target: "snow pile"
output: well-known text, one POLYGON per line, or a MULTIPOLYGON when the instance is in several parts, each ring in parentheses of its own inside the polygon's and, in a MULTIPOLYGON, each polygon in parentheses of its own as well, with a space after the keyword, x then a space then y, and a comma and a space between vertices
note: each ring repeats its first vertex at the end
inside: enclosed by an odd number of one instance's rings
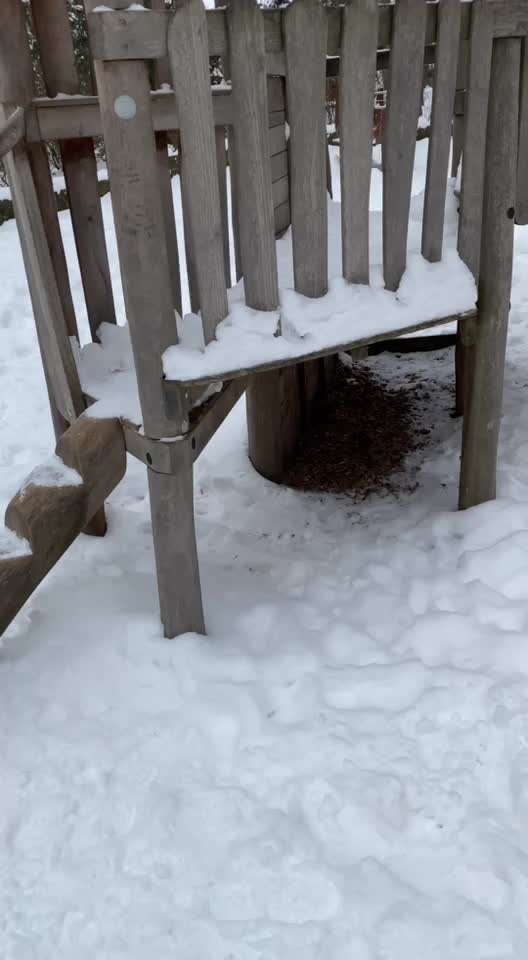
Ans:
MULTIPOLYGON (((528 358, 528 229, 518 227, 498 501, 460 515, 455 512, 461 425, 452 419, 453 352, 372 358, 368 363, 394 383, 408 377, 428 383, 431 398, 424 417, 433 441, 407 464, 420 480, 416 493, 372 498, 365 503, 296 493, 261 480, 248 463, 243 402, 236 409, 196 464, 196 518, 209 639, 190 636, 166 643, 160 633, 145 469, 135 460, 108 504, 109 534, 104 540, 80 538, 9 628, 0 658, 0 956, 13 960, 347 960, 525 960, 528 950, 528 864, 525 839, 528 814, 528 464, 526 371, 528 358)), ((0 497, 3 505, 53 444, 31 312, 14 224, 0 227, 2 282, 0 305, 0 497)), ((60 214, 75 298, 86 339, 87 326, 69 216, 60 214)), ((119 273, 109 197, 102 204, 115 280, 119 273)), ((115 283, 119 316, 124 317, 120 287, 115 283)))

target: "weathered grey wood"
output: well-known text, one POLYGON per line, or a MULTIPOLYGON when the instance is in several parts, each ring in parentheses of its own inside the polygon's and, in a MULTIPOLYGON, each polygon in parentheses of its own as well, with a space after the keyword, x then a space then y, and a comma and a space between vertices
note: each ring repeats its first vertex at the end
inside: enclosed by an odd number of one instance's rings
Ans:
POLYGON ((445 208, 452 122, 456 84, 458 47, 460 32, 461 10, 460 0, 440 0, 438 15, 437 56, 433 85, 433 97, 431 127, 429 142, 422 233, 422 255, 431 262, 440 261, 442 256, 445 208))
POLYGON ((485 0, 474 0, 472 8, 465 128, 462 169, 462 180, 458 240, 458 252, 471 271, 477 279, 479 270, 486 135, 493 38, 493 19, 492 4, 485 0))
POLYGON ((466 90, 468 75, 469 49, 469 37, 471 17, 471 4, 461 4, 461 18, 459 39, 455 105, 453 121, 453 139, 451 169, 451 177, 457 177, 462 152, 465 124, 465 108, 466 90))
POLYGON ((198 421, 192 428, 189 439, 194 460, 198 458, 239 399, 245 391, 246 383, 244 379, 240 379, 227 384, 223 389, 213 400, 200 417, 198 421))
POLYGON ((350 283, 369 283, 369 200, 372 162, 373 106, 376 72, 376 48, 378 32, 378 0, 347 0, 343 13, 342 43, 339 88, 339 113, 343 276, 350 283))
POLYGON ((242 261, 239 218, 238 203, 237 174, 234 145, 236 136, 236 132, 233 126, 228 127, 228 156, 230 176, 230 188, 232 220, 233 240, 235 259, 235 268, 236 282, 238 282, 242 276, 242 261))
POLYGON ((291 464, 298 446, 303 417, 301 383, 300 379, 303 375, 303 368, 298 366, 288 366, 278 370, 271 370, 252 377, 252 387, 246 391, 249 456, 254 466, 261 475, 275 482, 280 482, 291 464), (275 425, 275 430, 270 429, 270 421, 275 425))
MULTIPOLYGON (((25 151, 19 148, 4 157, 4 166, 8 177, 33 308, 40 347, 54 401, 63 418, 71 423, 83 410, 84 402, 70 344, 61 302, 29 160, 25 151)), ((0 122, 7 117, 7 111, 0 104, 0 122)))
MULTIPOLYGON (((93 339, 97 339, 97 330, 102 322, 115 322, 115 315, 110 273, 98 186, 97 169, 92 139, 75 139, 60 142, 61 155, 89 323, 93 339)), ((80 92, 68 11, 64 0, 36 0, 32 5, 32 15, 39 46, 41 65, 48 95, 55 98, 59 93, 75 96, 80 92)))
POLYGON ((275 208, 274 212, 275 220, 275 231, 276 237, 279 237, 287 230, 291 223, 291 213, 289 201, 286 201, 275 208))
POLYGON ((224 126, 215 128, 216 155, 222 226, 222 232, 225 278, 226 287, 230 288, 231 284, 230 251, 228 202, 227 193, 226 160, 226 130, 224 126))
POLYGON ((397 0, 394 13, 389 79, 387 119, 384 136, 383 163, 383 258, 385 286, 390 290, 397 290, 406 267, 407 242, 411 189, 416 141, 416 130, 422 95, 423 62, 426 22, 426 8, 424 0, 397 0))
POLYGON ((151 10, 149 16, 144 16, 143 11, 129 10, 106 12, 101 4, 89 16, 90 46, 93 59, 111 61, 123 59, 152 59, 165 57, 167 53, 167 29, 168 11, 151 10))
MULTIPOLYGON (((40 97, 33 100, 33 113, 28 113, 26 135, 28 142, 37 142, 72 138, 97 137, 102 135, 101 119, 97 97, 92 96, 80 97, 52 99, 40 97)), ((151 94, 153 119, 153 126, 156 131, 171 131, 179 128, 179 115, 175 98, 171 90, 156 90, 151 94)), ((222 89, 217 91, 213 86, 211 90, 215 125, 232 123, 231 91, 222 89)))
POLYGON ((326 184, 326 71, 327 13, 318 0, 304 0, 294 4, 284 12, 284 32, 287 68, 286 83, 290 137, 291 179, 290 193, 295 289, 308 297, 320 297, 326 293, 328 284, 328 250, 326 184))
POLYGON ((264 47, 264 30, 262 14, 253 0, 229 0, 228 21, 232 91, 235 122, 237 132, 235 140, 235 161, 237 169, 238 213, 246 303, 251 307, 262 310, 274 310, 278 304, 277 264, 274 231, 273 201, 268 133, 268 107, 264 47))
POLYGON ((123 478, 126 467, 126 456, 122 429, 118 420, 94 420, 83 416, 73 424, 59 440, 57 453, 66 465, 78 471, 80 482, 74 485, 44 486, 38 482, 38 471, 32 475, 11 501, 6 512, 6 526, 21 538, 27 540, 31 552, 20 557, 0 557, 0 635, 46 575, 97 513, 107 497, 123 478))
POLYGON ((23 141, 25 134, 25 109, 19 106, 7 119, 4 125, 0 131, 0 159, 6 154, 13 150, 22 139, 23 141))
POLYGON ((139 61, 96 62, 96 70, 121 271, 127 316, 130 328, 145 432, 150 437, 170 436, 179 433, 180 426, 168 416, 163 392, 161 355, 166 348, 177 341, 176 324, 173 305, 173 293, 165 237, 165 226, 158 180, 158 162, 155 139, 151 119, 151 104, 147 63, 139 61))
POLYGON ((496 497, 496 469, 502 402, 506 340, 510 302, 512 273, 520 67, 520 40, 496 40, 493 46, 486 146, 479 287, 479 320, 474 329, 474 357, 464 420, 459 505, 463 509, 496 497))
POLYGON ((171 638, 187 632, 206 633, 202 603, 193 509, 193 465, 190 447, 186 444, 181 444, 181 467, 175 475, 155 473, 152 469, 147 469, 151 506, 151 512, 161 618, 166 638, 171 638))
POLYGON ((201 0, 179 0, 168 31, 169 54, 174 89, 180 115, 180 131, 184 160, 182 172, 182 185, 189 204, 189 225, 199 293, 200 307, 205 341, 209 342, 214 336, 217 324, 226 316, 228 310, 225 280, 221 214, 217 172, 213 113, 209 74, 209 57, 205 11, 201 0))
POLYGON ((517 186, 515 210, 515 223, 522 225, 528 224, 528 41, 524 40, 522 44, 522 56, 520 98, 519 133, 517 175, 517 186))
POLYGON ((520 37, 524 38, 528 33, 528 10, 526 6, 525 0, 493 0, 492 9, 494 19, 493 28, 495 37, 520 37))

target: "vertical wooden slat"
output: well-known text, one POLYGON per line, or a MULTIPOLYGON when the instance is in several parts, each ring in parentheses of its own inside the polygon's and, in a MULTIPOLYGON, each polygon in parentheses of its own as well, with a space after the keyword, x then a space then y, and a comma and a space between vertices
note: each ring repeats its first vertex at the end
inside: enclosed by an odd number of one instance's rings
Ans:
POLYGON ((295 289, 306 296, 319 298, 328 291, 328 249, 326 183, 326 74, 327 12, 319 0, 304 0, 295 3, 284 12, 284 36, 286 56, 286 83, 290 136, 292 233, 295 289))
POLYGON ((189 225, 197 279, 204 336, 206 343, 214 337, 216 326, 227 315, 228 309, 225 279, 220 202, 216 164, 216 154, 212 100, 210 85, 207 28, 205 10, 201 0, 179 0, 168 33, 169 55, 174 89, 180 116, 180 131, 183 153, 182 183, 189 205, 189 225))
POLYGON ((243 273, 242 268, 242 261, 238 202, 237 173, 235 157, 235 143, 236 131, 231 125, 228 129, 228 156, 230 176, 230 189, 233 239, 236 281, 237 283, 241 278, 243 273))
POLYGON ((220 202, 222 225, 222 231, 225 277, 226 287, 230 289, 231 283, 230 254, 229 225, 226 166, 226 128, 222 126, 215 128, 216 155, 220 202))
POLYGON ((456 81, 458 46, 460 34, 461 7, 460 0, 440 0, 438 10, 436 57, 433 87, 433 99, 430 137, 429 142, 422 233, 422 255, 431 262, 440 261, 442 256, 446 193, 456 81))
POLYGON ((233 107, 236 127, 235 150, 235 162, 237 171, 238 212, 246 303, 254 309, 271 310, 278 306, 278 289, 268 125, 268 109, 263 15, 253 0, 230 0, 228 11, 228 23, 233 107))
MULTIPOLYGON (((88 139, 63 141, 60 145, 61 155, 85 299, 92 338, 96 340, 98 328, 102 322, 115 322, 115 315, 109 266, 99 192, 93 141, 88 139)), ((32 0, 32 13, 39 46, 42 69, 48 95, 53 98, 59 94, 76 95, 80 90, 76 67, 71 29, 65 0, 32 0)))
POLYGON ((516 223, 522 225, 528 224, 528 47, 526 37, 522 43, 521 91, 519 125, 518 161, 517 168, 517 192, 515 216, 516 223))
POLYGON ((394 9, 389 78, 388 105, 383 156, 383 250, 385 286, 390 290, 397 290, 406 267, 407 242, 411 191, 416 141, 417 122, 421 104, 426 20, 426 5, 424 0, 398 0, 394 9))
POLYGON ((457 176, 459 166, 462 153, 465 124, 465 112, 466 90, 468 75, 469 43, 469 37, 471 14, 471 4, 461 2, 461 16, 458 55, 455 108, 453 120, 453 141, 451 165, 451 178, 457 176))
POLYGON ((520 68, 520 39, 495 40, 493 48, 486 143, 479 287, 479 317, 474 330, 474 360, 464 422, 459 502, 462 509, 496 498, 496 469, 503 389, 505 354, 512 276, 520 68))
POLYGON ((378 25, 378 0, 347 0, 343 12, 340 73, 339 86, 342 243, 343 276, 349 283, 369 283, 369 201, 372 161, 373 112, 376 72, 378 25))
POLYGON ((474 0, 472 10, 466 114, 462 166, 462 182, 458 242, 459 254, 477 279, 479 271, 486 135, 493 40, 493 5, 486 0, 474 0))
MULTIPOLYGON (((178 245, 171 177, 169 164, 168 149, 170 143, 176 144, 179 139, 178 131, 158 131, 156 135, 156 142, 160 187, 164 217, 166 242, 169 261, 174 306, 178 313, 182 314, 182 303, 179 252, 178 245)), ((153 75, 155 87, 159 89, 166 84, 170 84, 170 69, 168 57, 153 61, 153 75)), ((150 0, 150 8, 155 11, 162 11, 166 9, 165 0, 150 0)))

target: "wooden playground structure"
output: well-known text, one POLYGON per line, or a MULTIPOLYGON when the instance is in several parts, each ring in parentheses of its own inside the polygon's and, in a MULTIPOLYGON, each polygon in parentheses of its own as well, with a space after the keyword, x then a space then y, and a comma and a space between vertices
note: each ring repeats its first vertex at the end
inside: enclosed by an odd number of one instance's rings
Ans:
POLYGON ((125 474, 127 451, 147 467, 161 614, 166 636, 205 631, 193 513, 193 463, 238 399, 246 392, 250 459, 264 477, 281 480, 318 400, 332 379, 337 352, 458 319, 457 392, 464 415, 459 505, 463 509, 494 498, 515 223, 528 222, 528 58, 522 54, 528 32, 528 0, 396 0, 396 5, 360 0, 327 6, 317 0, 296 0, 288 9, 264 11, 252 0, 230 0, 225 8, 205 11, 202 0, 152 0, 147 9, 118 0, 86 1, 96 95, 80 97, 66 0, 30 0, 47 97, 35 97, 31 57, 21 0, 3 0, 0 9, 0 153, 11 189, 57 440, 57 454, 83 480, 76 485, 46 486, 31 478, 6 509, 6 526, 29 544, 29 551, 0 556, 0 633, 79 533, 105 534, 104 501, 125 474), (422 229, 422 257, 431 263, 442 263, 448 165, 454 175, 463 156, 457 251, 478 282, 478 305, 446 316, 428 314, 385 329, 381 315, 368 331, 357 331, 352 309, 344 331, 325 342, 288 338, 281 324, 276 240, 291 224, 294 291, 314 302, 328 293, 327 161, 325 95, 327 75, 339 76, 342 278, 356 291, 372 282, 369 254, 369 196, 372 162, 372 124, 376 70, 386 70, 388 101, 383 147, 383 276, 385 291, 396 293, 405 274, 412 176, 425 64, 434 64, 434 95, 422 229), (142 422, 89 416, 94 397, 83 392, 70 340, 78 336, 46 147, 50 140, 59 144, 92 338, 96 343, 101 323, 116 323, 98 184, 93 138, 104 138, 124 297, 136 372, 142 422), (225 364, 215 360, 219 327, 231 311, 227 291, 242 277, 252 323, 279 316, 262 356, 244 351, 249 336, 241 332, 241 352, 225 364), (177 321, 181 316, 180 264, 185 257, 192 309, 200 317, 203 348, 187 371, 184 351, 173 374, 163 355, 178 348, 177 321), (180 150, 185 249, 178 249, 167 146, 180 150), (209 62, 221 55, 227 83, 211 88, 209 62), (234 237, 237 276, 230 276, 229 231, 234 237), (230 169, 231 200, 228 204, 227 161, 230 169))

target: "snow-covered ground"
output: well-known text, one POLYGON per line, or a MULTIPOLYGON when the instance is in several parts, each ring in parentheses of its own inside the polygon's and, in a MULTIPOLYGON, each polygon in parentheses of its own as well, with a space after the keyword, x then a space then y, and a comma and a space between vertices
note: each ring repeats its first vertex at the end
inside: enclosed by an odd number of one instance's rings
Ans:
MULTIPOLYGON (((498 501, 460 515, 455 512, 461 424, 449 418, 454 360, 450 352, 397 359, 385 355, 368 361, 387 378, 419 377, 432 388, 425 416, 433 428, 432 443, 407 465, 420 482, 415 492, 373 498, 363 503, 279 489, 256 475, 247 460, 243 403, 238 406, 197 463, 196 516, 209 637, 163 641, 158 619, 145 470, 135 461, 108 505, 110 532, 102 542, 81 537, 9 629, 0 656, 0 957, 6 960, 440 960, 524 960, 528 950, 528 526, 528 230, 518 230, 498 501)), ((49 455, 52 438, 29 301, 13 222, 0 227, 0 507, 5 504, 32 466, 49 455)), ((84 336, 87 328, 68 213, 60 217, 84 336)), ((103 202, 119 312, 123 315, 108 197, 103 202)), ((421 190, 427 145, 419 144, 414 193, 421 190)))

